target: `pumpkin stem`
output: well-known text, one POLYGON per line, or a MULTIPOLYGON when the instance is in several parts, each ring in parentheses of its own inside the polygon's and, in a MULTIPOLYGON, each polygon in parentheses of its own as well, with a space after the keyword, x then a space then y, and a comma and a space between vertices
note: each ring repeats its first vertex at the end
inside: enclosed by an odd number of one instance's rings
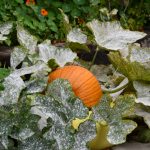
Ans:
POLYGON ((127 83, 120 87, 116 89, 110 89, 110 90, 102 87, 103 94, 104 93, 114 93, 118 92, 126 87, 129 83, 128 81, 127 83))

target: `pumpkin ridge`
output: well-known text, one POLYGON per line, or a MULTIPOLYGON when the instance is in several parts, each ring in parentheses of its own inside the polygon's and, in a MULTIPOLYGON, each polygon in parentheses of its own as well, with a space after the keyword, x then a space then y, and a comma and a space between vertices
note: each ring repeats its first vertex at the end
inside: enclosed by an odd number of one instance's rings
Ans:
POLYGON ((92 80, 93 77, 91 77, 84 82, 83 81, 83 85, 82 83, 77 89, 74 90, 77 90, 83 86, 90 80, 92 80))

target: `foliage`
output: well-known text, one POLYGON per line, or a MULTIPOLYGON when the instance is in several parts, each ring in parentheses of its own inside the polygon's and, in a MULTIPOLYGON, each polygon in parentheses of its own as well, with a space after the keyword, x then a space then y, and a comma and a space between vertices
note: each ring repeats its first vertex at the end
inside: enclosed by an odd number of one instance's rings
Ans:
MULTIPOLYGON (((99 77, 98 78, 102 85, 104 94, 99 104, 91 109, 92 114, 80 124, 78 128, 73 128, 72 121, 77 118, 82 119, 88 117, 89 109, 83 105, 82 101, 75 95, 70 84, 67 80, 61 79, 56 80, 48 84, 48 75, 52 70, 54 65, 62 67, 68 63, 73 62, 77 59, 77 54, 70 49, 67 44, 62 47, 57 47, 51 44, 51 40, 46 40, 41 43, 36 36, 30 34, 30 32, 22 26, 18 24, 16 29, 19 46, 14 47, 10 60, 11 62, 10 71, 1 70, 5 72, 2 76, 2 83, 4 87, 0 92, 0 146, 4 149, 18 149, 23 150, 42 149, 49 150, 47 149, 69 150, 67 149, 78 150, 82 149, 87 150, 90 146, 90 141, 97 137, 97 133, 102 134, 99 139, 100 149, 119 144, 124 143, 128 134, 130 134, 137 126, 136 122, 132 120, 132 116, 138 117, 142 117, 149 128, 149 102, 147 101, 149 90, 148 91, 149 83, 149 49, 136 46, 128 46, 128 41, 132 40, 131 43, 145 36, 145 34, 122 29, 119 23, 109 22, 104 22, 108 24, 107 28, 102 28, 104 23, 102 21, 100 26, 95 23, 96 27, 93 31, 93 40, 97 44, 97 48, 102 47, 110 51, 109 56, 112 62, 112 66, 103 66, 104 70, 103 78, 99 77), (119 32, 124 33, 124 41, 119 40, 121 36, 114 36, 114 32, 113 28, 119 30, 115 30, 118 35, 120 35, 119 32), (98 34, 94 34, 100 30, 105 29, 103 34, 106 35, 104 39, 98 34), (144 108, 139 104, 137 108, 136 103, 141 103, 141 98, 145 100, 144 104, 144 108), (138 88, 139 86, 145 89, 145 94, 138 88), (97 124, 101 127, 101 128, 99 133, 97 124), (122 55, 123 50, 125 50, 125 55, 122 55), (132 34, 127 36, 127 33, 132 34), (138 36, 133 38, 134 35, 138 36), (132 88, 128 85, 132 85, 132 88), (136 80, 141 80, 140 82, 136 80), (115 96, 111 94, 116 94, 115 96)), ((73 43, 87 44, 88 35, 80 30, 72 27, 71 28, 67 35, 68 39, 73 43), (80 32, 72 32, 76 29, 80 32)), ((81 6, 87 2, 85 1, 77 1, 75 0, 72 2, 81 6)), ((60 4, 55 2, 56 8, 60 4)), ((95 20, 87 23, 91 25, 95 20)), ((98 3, 98 1, 89 1, 94 3, 98 3)), ((33 10, 34 6, 30 6, 33 10)))
MULTIPOLYGON (((11 21, 15 24, 18 23, 25 27, 33 33, 40 39, 55 39, 64 40, 66 33, 62 24, 63 23, 62 19, 62 15, 60 9, 69 16, 70 22, 72 26, 85 27, 85 23, 94 19, 98 19, 102 21, 116 20, 120 20, 122 25, 126 28, 134 30, 138 30, 142 29, 145 24, 148 23, 149 13, 149 4, 148 0, 140 1, 128 1, 124 0, 120 1, 116 0, 111 1, 107 0, 77 0, 69 1, 71 0, 50 0, 46 1, 40 0, 37 1, 33 0, 16 0, 12 1, 6 0, 0 0, 0 17, 1 23, 11 21)), ((13 32, 9 38, 12 39, 7 41, 7 44, 13 44, 17 42, 14 37, 16 34, 15 28, 13 32), (12 42, 13 39, 13 43, 12 42)))

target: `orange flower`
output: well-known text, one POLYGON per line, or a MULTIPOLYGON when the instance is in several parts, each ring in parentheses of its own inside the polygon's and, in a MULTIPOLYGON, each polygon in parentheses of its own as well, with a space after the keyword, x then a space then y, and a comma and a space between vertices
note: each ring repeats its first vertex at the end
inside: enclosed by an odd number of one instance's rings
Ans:
POLYGON ((31 4, 35 5, 35 0, 26 0, 26 5, 30 5, 31 4))
POLYGON ((44 9, 41 9, 41 15, 43 16, 47 16, 48 15, 48 11, 44 9))

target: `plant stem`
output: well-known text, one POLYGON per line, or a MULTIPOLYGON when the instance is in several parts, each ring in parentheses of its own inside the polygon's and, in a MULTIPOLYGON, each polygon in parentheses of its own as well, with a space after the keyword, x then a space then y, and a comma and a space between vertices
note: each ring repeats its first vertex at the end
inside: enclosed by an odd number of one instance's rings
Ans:
POLYGON ((91 63, 89 67, 89 71, 90 70, 95 61, 97 55, 99 50, 98 46, 97 45, 96 50, 91 63))
POLYGON ((128 0, 126 4, 126 6, 124 10, 124 14, 125 13, 129 5, 129 0, 128 0))
POLYGON ((126 87, 129 83, 128 81, 126 84, 116 89, 111 89, 113 90, 109 89, 111 90, 103 89, 102 88, 103 93, 114 93, 118 92, 126 87))

